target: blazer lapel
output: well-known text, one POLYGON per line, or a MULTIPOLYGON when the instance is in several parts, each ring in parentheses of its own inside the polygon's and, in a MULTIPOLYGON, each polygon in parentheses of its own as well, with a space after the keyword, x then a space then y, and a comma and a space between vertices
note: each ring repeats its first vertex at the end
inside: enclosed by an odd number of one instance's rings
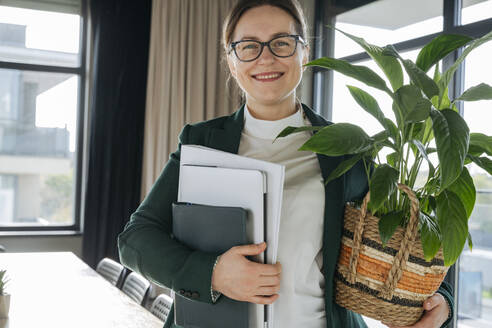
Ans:
POLYGON ((210 130, 210 135, 208 141, 208 147, 228 152, 237 154, 238 152, 241 135, 243 129, 244 121, 244 105, 237 111, 227 118, 224 123, 223 128, 214 128, 210 130))

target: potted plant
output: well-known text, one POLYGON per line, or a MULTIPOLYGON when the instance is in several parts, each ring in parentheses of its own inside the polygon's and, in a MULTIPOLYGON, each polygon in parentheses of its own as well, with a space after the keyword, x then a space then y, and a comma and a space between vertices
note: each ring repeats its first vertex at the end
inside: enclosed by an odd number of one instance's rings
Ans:
POLYGON ((361 127, 347 123, 337 123, 322 127, 287 127, 277 137, 283 137, 296 132, 311 130, 316 132, 299 150, 306 150, 329 156, 343 156, 343 160, 324 182, 328 183, 341 176, 359 162, 363 161, 370 189, 362 203, 346 205, 341 249, 335 277, 337 303, 356 312, 394 325, 405 326, 415 323, 423 313, 422 302, 438 289, 448 269, 458 258, 467 240, 471 249, 472 243, 468 230, 468 219, 474 207, 476 191, 466 164, 474 163, 492 175, 492 137, 479 133, 470 133, 467 124, 457 111, 456 102, 492 99, 492 87, 484 83, 472 87, 455 99, 448 99, 448 86, 455 71, 468 54, 475 48, 492 39, 492 31, 478 40, 462 35, 440 35, 423 47, 415 63, 402 57, 392 46, 380 47, 368 43, 363 39, 340 31, 363 48, 382 70, 390 84, 368 67, 355 65, 332 58, 318 58, 305 66, 317 66, 333 70, 358 80, 370 87, 384 91, 392 100, 392 110, 395 120, 385 117, 376 100, 370 93, 354 86, 348 86, 349 91, 359 105, 380 123, 382 131, 372 136, 367 135, 361 127), (452 66, 441 74, 439 62, 448 54, 464 46, 464 51, 452 66), (422 187, 415 185, 424 160, 429 168, 422 187), (386 149, 391 151, 384 159, 379 154, 386 149), (410 83, 404 84, 403 71, 408 75, 410 83), (428 156, 437 152, 437 162, 428 156), (427 74, 434 67, 432 77, 427 74))
POLYGON ((5 287, 9 280, 6 278, 5 273, 6 275, 6 270, 0 270, 0 318, 7 318, 8 316, 9 309, 10 305, 10 294, 6 294, 5 287))

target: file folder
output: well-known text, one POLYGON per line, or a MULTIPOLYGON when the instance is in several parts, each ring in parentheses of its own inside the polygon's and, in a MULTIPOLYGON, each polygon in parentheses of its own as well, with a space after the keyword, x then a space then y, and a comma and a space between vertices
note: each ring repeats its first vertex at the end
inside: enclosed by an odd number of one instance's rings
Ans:
MULTIPOLYGON (((198 204, 182 203, 173 203, 173 236, 188 247, 206 252, 222 253, 234 246, 247 244, 246 231, 247 212, 241 207, 207 206, 198 204)), ((187 328, 199 327, 204 328, 249 328, 248 303, 236 301, 222 295, 215 304, 210 304, 192 300, 175 292, 174 296, 175 312, 175 324, 187 328)))

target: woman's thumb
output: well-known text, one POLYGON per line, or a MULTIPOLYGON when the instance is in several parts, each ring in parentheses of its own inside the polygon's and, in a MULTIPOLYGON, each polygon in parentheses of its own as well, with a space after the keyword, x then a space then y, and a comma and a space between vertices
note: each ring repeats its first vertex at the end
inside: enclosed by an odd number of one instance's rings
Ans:
POLYGON ((256 244, 252 244, 240 246, 236 247, 238 248, 238 254, 247 256, 250 255, 256 255, 261 253, 265 250, 266 246, 266 242, 261 242, 263 243, 256 244))

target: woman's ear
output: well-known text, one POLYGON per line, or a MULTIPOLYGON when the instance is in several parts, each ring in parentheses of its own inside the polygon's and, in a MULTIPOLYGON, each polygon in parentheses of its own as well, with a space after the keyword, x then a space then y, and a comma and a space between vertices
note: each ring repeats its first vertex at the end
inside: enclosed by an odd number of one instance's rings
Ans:
POLYGON ((308 63, 309 59, 310 50, 309 46, 305 46, 303 50, 303 54, 302 63, 303 66, 302 70, 305 71, 306 69, 306 67, 304 65, 308 63))
POLYGON ((303 52, 303 57, 302 64, 305 65, 309 60, 310 49, 309 46, 305 46, 303 52))

